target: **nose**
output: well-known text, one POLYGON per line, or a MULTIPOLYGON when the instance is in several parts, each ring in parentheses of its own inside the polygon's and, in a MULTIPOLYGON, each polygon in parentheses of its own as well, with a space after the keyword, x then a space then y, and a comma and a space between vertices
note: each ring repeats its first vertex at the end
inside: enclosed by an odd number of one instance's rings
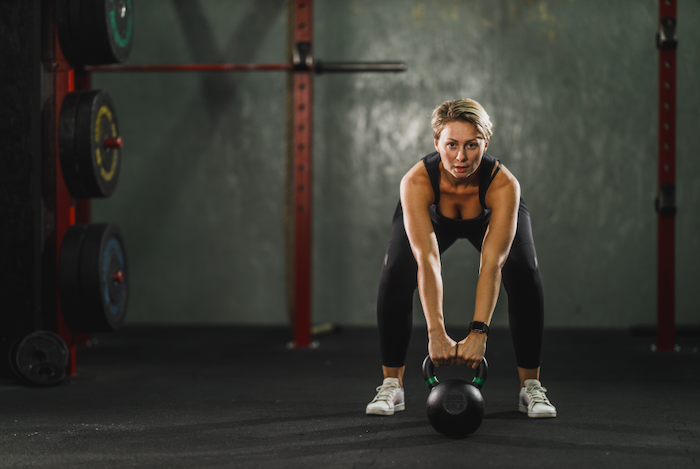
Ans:
POLYGON ((464 155, 461 150, 460 152, 459 150, 457 157, 455 158, 459 161, 463 161, 464 159, 464 155))

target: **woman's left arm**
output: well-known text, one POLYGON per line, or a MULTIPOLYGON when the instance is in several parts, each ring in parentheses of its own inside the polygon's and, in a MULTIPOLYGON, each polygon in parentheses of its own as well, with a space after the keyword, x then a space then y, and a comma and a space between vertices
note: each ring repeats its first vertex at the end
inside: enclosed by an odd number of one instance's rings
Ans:
MULTIPOLYGON (((517 227, 517 218, 520 195, 520 187, 518 181, 503 165, 487 192, 485 200, 487 207, 491 208, 491 218, 483 241, 473 320, 490 324, 497 300, 501 282, 501 270, 507 260, 517 227)), ((473 368, 477 368, 486 351, 486 334, 472 331, 466 338, 459 342, 458 355, 460 363, 473 368)))

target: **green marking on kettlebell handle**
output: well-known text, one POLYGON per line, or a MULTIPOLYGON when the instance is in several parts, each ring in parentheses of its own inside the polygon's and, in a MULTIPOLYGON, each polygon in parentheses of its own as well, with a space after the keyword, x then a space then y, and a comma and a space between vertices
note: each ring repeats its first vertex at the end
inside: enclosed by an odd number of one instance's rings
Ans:
MULTIPOLYGON (((112 29, 115 42, 121 47, 123 48, 127 46, 130 40, 132 34, 133 24, 133 17, 127 17, 127 26, 126 30, 125 37, 122 37, 119 32, 119 30, 116 19, 116 14, 114 10, 109 12, 110 21, 110 25, 112 29)), ((126 0, 127 10, 131 8, 131 0, 126 0)))
POLYGON ((474 377, 472 381, 474 383, 480 386, 484 386, 483 385, 485 381, 486 380, 476 377, 474 377))
POLYGON ((430 386, 438 381, 436 377, 432 377, 425 382, 428 387, 430 387, 430 386))

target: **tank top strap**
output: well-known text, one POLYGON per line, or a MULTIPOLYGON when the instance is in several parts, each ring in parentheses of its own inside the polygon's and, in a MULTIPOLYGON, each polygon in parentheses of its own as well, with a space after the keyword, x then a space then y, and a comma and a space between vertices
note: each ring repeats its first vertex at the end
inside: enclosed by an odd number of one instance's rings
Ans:
POLYGON ((502 166, 501 161, 485 152, 482 158, 479 187, 479 198, 481 206, 486 210, 485 195, 491 183, 502 166), (494 170, 494 166, 496 166, 495 172, 494 170))
POLYGON ((434 204, 438 205, 440 197, 439 184, 439 164, 441 160, 440 154, 436 151, 424 157, 422 160, 426 169, 428 173, 432 188, 434 192, 435 198, 434 204))

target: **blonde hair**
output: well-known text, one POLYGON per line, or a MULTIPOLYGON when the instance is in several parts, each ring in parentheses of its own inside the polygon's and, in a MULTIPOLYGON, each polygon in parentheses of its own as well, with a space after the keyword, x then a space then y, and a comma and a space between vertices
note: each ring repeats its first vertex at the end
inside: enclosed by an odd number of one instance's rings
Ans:
POLYGON ((465 98, 460 99, 445 101, 432 112, 431 121, 435 141, 439 140, 440 135, 445 125, 451 122, 467 122, 474 125, 482 138, 490 138, 493 134, 493 125, 488 115, 482 106, 477 102, 471 99, 465 98))

